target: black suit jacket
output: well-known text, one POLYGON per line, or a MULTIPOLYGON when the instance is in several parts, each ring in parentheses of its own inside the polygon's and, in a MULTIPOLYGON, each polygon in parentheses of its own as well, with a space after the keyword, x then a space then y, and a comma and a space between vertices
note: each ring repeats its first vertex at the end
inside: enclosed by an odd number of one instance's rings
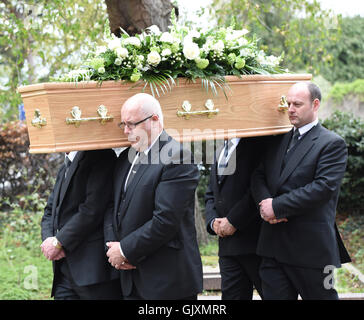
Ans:
POLYGON ((79 151, 70 166, 65 180, 64 177, 65 168, 64 164, 59 170, 54 188, 49 197, 41 223, 41 233, 43 242, 48 237, 56 236, 64 248, 68 265, 73 279, 78 286, 86 286, 111 280, 115 275, 112 268, 109 264, 105 255, 103 227, 104 215, 107 209, 111 209, 112 202, 112 174, 116 158, 113 150, 98 150, 96 151, 79 151))
MULTIPOLYGON (((127 159, 128 151, 124 151, 118 160, 115 168, 114 197, 114 214, 105 220, 106 237, 110 240, 114 237, 118 240, 126 257, 132 265, 137 267, 133 270, 121 271, 121 281, 124 295, 130 295, 133 283, 143 299, 177 299, 197 294, 202 291, 202 265, 197 242, 194 220, 194 206, 195 192, 199 179, 199 173, 195 164, 180 164, 181 144, 174 140, 163 131, 159 139, 149 152, 149 164, 141 164, 125 193, 124 189, 125 177, 128 173, 131 163, 127 159), (172 163, 177 160, 177 164, 172 163)), ((186 159, 191 163, 191 156, 186 159)))
MULTIPOLYGON (((237 230, 232 236, 223 237, 219 237, 219 256, 226 256, 246 254, 251 254, 256 252, 256 247, 260 230, 261 220, 258 210, 251 196, 250 189, 250 181, 252 173, 259 163, 268 141, 271 137, 259 137, 257 138, 241 138, 229 161, 229 165, 236 159, 236 165, 233 174, 223 176, 221 183, 218 182, 217 173, 217 161, 212 165, 209 184, 205 195, 207 231, 212 235, 216 235, 211 226, 211 221, 216 218, 227 217, 229 221, 237 230)), ((221 152, 217 152, 217 160, 221 152)))
POLYGON ((327 265, 334 265, 339 267, 341 263, 351 261, 342 242, 335 223, 336 209, 341 182, 346 168, 347 156, 347 150, 345 142, 341 137, 318 124, 307 133, 297 144, 281 173, 282 163, 292 132, 276 137, 276 141, 270 146, 261 166, 254 173, 252 179, 252 193, 257 205, 262 199, 273 198, 273 209, 277 218, 287 218, 289 222, 272 225, 263 221, 257 252, 260 256, 273 257, 281 262, 295 266, 315 268, 323 268, 327 265))

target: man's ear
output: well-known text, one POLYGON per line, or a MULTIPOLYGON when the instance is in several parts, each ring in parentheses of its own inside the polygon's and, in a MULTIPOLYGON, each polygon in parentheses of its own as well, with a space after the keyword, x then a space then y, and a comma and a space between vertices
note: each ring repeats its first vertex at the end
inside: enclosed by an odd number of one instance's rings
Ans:
POLYGON ((315 112, 317 112, 320 106, 320 100, 316 98, 313 102, 313 108, 315 112))

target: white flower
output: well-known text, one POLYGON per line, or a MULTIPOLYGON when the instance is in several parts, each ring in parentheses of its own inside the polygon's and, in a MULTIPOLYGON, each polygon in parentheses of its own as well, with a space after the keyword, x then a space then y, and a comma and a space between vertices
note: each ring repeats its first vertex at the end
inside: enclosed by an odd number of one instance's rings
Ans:
POLYGON ((150 30, 150 32, 156 35, 160 35, 161 33, 161 32, 158 26, 154 25, 151 26, 146 29, 150 30))
POLYGON ((238 39, 242 37, 249 32, 247 29, 244 29, 240 30, 228 30, 231 31, 227 33, 225 38, 227 42, 228 41, 233 41, 238 39))
POLYGON ((161 53, 161 55, 165 57, 166 56, 172 55, 170 54, 172 53, 171 50, 168 48, 164 49, 163 49, 161 53))
POLYGON ((199 48, 197 44, 193 42, 185 42, 184 45, 183 49, 183 53, 186 58, 190 60, 193 60, 199 57, 200 53, 200 52, 199 48))
POLYGON ((107 44, 109 49, 113 51, 120 47, 121 47, 121 42, 119 38, 113 37, 115 38, 110 39, 106 42, 108 42, 107 44))
POLYGON ((98 67, 98 73, 102 73, 100 74, 105 73, 105 68, 104 67, 100 67, 99 69, 98 67))
POLYGON ((243 46, 248 44, 248 40, 246 38, 242 37, 237 40, 237 41, 239 45, 239 46, 243 46))
POLYGON ((127 57, 128 57, 128 50, 126 48, 122 47, 118 48, 115 51, 116 55, 120 58, 123 59, 127 57))
POLYGON ((147 58, 147 62, 152 65, 155 66, 159 64, 161 60, 161 58, 158 52, 156 51, 152 51, 148 54, 147 58))
POLYGON ((267 56, 265 61, 266 63, 266 65, 271 66, 278 66, 280 62, 281 58, 279 57, 275 57, 277 56, 269 55, 271 56, 267 56))
POLYGON ((123 45, 132 45, 138 48, 141 46, 141 41, 136 37, 130 37, 123 40, 123 45))
POLYGON ((250 49, 246 48, 244 48, 240 50, 240 56, 245 57, 252 57, 254 56, 254 52, 250 49))
POLYGON ((160 38, 160 40, 161 42, 172 43, 174 42, 174 37, 168 32, 163 32, 160 38))
POLYGON ((138 55, 138 59, 141 61, 144 61, 144 56, 142 55, 138 55))
POLYGON ((193 38, 198 38, 200 37, 200 33, 198 31, 194 30, 193 30, 189 32, 187 36, 188 37, 192 39, 193 38))
POLYGON ((122 60, 120 58, 116 58, 114 62, 114 64, 119 66, 120 64, 121 66, 122 60))
POLYGON ((106 52, 107 48, 106 46, 97 46, 96 49, 95 53, 96 55, 100 55, 102 53, 106 52))
POLYGON ((218 40, 218 43, 217 41, 214 45, 213 43, 212 49, 216 52, 221 52, 223 51, 225 46, 224 45, 223 41, 222 40, 218 40))

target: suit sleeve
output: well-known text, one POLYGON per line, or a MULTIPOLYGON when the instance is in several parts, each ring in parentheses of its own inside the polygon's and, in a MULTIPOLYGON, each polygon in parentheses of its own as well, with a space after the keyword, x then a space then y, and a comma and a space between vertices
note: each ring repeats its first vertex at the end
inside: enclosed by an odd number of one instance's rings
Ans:
POLYGON ((265 172, 265 170, 264 159, 254 171, 251 178, 251 193, 255 203, 258 207, 258 205, 263 199, 271 198, 272 196, 267 186, 265 172))
POLYGON ((86 184, 86 197, 84 201, 79 204, 77 213, 73 215, 56 235, 57 238, 67 251, 72 251, 76 249, 80 243, 84 241, 87 236, 101 224, 103 224, 105 212, 109 208, 111 201, 112 183, 110 178, 112 174, 115 160, 113 156, 109 153, 102 153, 102 155, 93 158, 89 165, 89 172, 86 184))
POLYGON ((249 189, 246 189, 243 198, 237 202, 233 208, 232 207, 227 216, 228 221, 237 229, 241 231, 247 226, 249 225, 251 221, 257 218, 257 209, 252 200, 251 199, 251 194, 249 189))
MULTIPOLYGON (((104 241, 105 243, 108 242, 117 241, 117 237, 114 232, 113 223, 113 205, 110 205, 106 212, 104 216, 104 241)), ((106 251, 108 249, 105 244, 105 249, 106 251)))
POLYGON ((155 191, 155 208, 151 219, 121 240, 120 244, 123 251, 128 260, 134 265, 147 256, 154 253, 158 249, 176 236, 184 216, 193 212, 195 195, 195 190, 197 186, 199 178, 199 173, 196 165, 174 164, 169 164, 164 167, 158 184, 155 191))
MULTIPOLYGON (((52 210, 54 199, 54 195, 55 185, 49 196, 45 207, 43 216, 41 222, 41 235, 42 241, 49 237, 53 237, 54 235, 53 227, 52 210)), ((61 173, 64 170, 60 169, 57 175, 55 186, 58 182, 59 183, 61 173)))
POLYGON ((346 169, 347 155, 347 148, 344 140, 340 139, 336 139, 324 147, 318 160, 314 180, 310 183, 274 198, 273 201, 273 207, 276 217, 279 218, 294 216, 304 214, 308 210, 314 206, 318 206, 323 203, 327 202, 339 188, 346 169))
POLYGON ((208 185, 205 195, 205 216, 207 232, 213 235, 217 235, 211 227, 211 223, 213 219, 218 218, 215 205, 215 199, 211 185, 211 173, 210 176, 210 182, 208 185))

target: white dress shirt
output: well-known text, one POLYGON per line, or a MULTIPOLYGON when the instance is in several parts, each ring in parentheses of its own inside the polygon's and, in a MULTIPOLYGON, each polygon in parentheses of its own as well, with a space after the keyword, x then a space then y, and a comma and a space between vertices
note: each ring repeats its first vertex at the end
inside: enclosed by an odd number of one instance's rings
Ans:
MULTIPOLYGON (((300 135, 298 139, 301 139, 303 135, 313 128, 315 126, 318 124, 318 119, 315 119, 314 121, 303 126, 299 128, 298 128, 300 135)), ((294 126, 294 130, 297 130, 296 126, 295 128, 294 126)))

